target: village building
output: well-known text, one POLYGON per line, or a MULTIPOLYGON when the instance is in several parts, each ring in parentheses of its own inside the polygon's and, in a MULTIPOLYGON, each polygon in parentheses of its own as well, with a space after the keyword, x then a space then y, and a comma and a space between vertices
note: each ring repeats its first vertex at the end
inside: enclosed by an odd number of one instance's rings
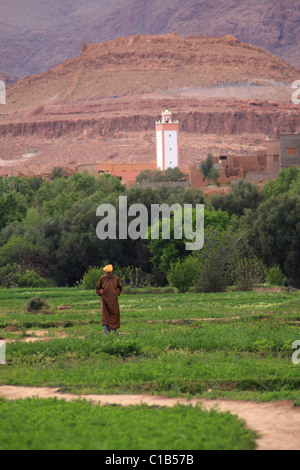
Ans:
MULTIPOLYGON (((266 138, 264 149, 248 155, 221 155, 213 157, 213 165, 219 171, 218 185, 224 186, 233 184, 240 180, 248 181, 252 183, 262 183, 270 179, 275 179, 280 170, 293 165, 300 165, 300 133, 280 134, 279 140, 266 138)), ((155 125, 156 139, 156 161, 144 162, 113 163, 113 161, 92 163, 78 164, 77 171, 81 172, 85 171, 95 175, 107 173, 120 179, 122 183, 129 187, 135 185, 137 176, 144 170, 154 171, 158 169, 163 171, 169 168, 180 168, 179 147, 179 120, 173 120, 171 111, 166 110, 162 112, 161 120, 157 121, 155 125)), ((201 160, 184 171, 188 177, 183 181, 168 184, 173 185, 189 186, 203 188, 208 185, 208 180, 204 178, 200 168, 201 160)), ((141 183, 141 185, 150 185, 154 188, 166 183, 141 183)))
POLYGON ((153 171, 157 169, 156 162, 144 163, 131 162, 129 163, 114 163, 111 161, 106 162, 102 162, 87 164, 79 164, 77 167, 77 171, 82 172, 86 171, 91 174, 97 175, 106 173, 116 177, 120 179, 120 181, 128 187, 134 186, 136 183, 136 178, 141 172, 145 170, 149 170, 153 171))
MULTIPOLYGON (((165 170, 168 168, 172 168, 179 167, 179 122, 172 120, 172 113, 168 110, 162 111, 162 117, 160 121, 156 121, 156 161, 153 161, 141 163, 134 162, 124 163, 113 163, 113 161, 81 164, 79 163, 76 170, 80 172, 86 171, 89 173, 97 175, 99 174, 108 173, 120 179, 120 181, 128 187, 132 186, 136 184, 136 179, 140 172, 146 170, 154 171, 158 169, 165 170)), ((188 181, 182 184, 189 185, 188 181)))
POLYGON ((295 133, 293 134, 281 134, 280 139, 280 169, 284 169, 290 166, 296 165, 300 165, 300 133, 295 133))
MULTIPOLYGON (((271 179, 275 179, 280 170, 295 165, 300 165, 300 133, 293 134, 281 134, 279 139, 266 139, 264 150, 259 150, 253 154, 245 155, 222 155, 213 157, 214 166, 218 171, 220 175, 217 182, 222 186, 233 184, 240 180, 248 181, 252 183, 261 183, 271 179)), ((190 185, 200 188, 207 186, 208 182, 204 177, 200 169, 200 161, 195 165, 190 166, 189 171, 189 177, 190 185)))

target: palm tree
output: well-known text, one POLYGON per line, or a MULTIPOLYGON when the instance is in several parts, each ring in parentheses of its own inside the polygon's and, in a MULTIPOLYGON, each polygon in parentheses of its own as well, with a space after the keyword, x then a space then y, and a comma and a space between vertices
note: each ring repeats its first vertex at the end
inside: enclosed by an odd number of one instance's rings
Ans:
POLYGON ((62 178, 66 178, 67 176, 65 170, 61 167, 54 167, 50 175, 50 179, 55 180, 53 179, 62 178))

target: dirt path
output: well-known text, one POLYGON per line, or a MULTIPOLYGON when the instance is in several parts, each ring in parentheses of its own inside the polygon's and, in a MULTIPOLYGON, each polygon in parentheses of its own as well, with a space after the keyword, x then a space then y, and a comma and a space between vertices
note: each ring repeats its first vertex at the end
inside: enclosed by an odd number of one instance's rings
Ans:
POLYGON ((202 403, 204 408, 209 409, 216 406, 219 411, 224 412, 228 411, 237 416, 245 421, 248 427, 258 432, 259 436, 257 440, 257 450, 300 450, 300 407, 293 407, 292 402, 288 401, 283 401, 264 403, 258 403, 239 401, 192 399, 189 401, 184 398, 168 398, 163 396, 135 395, 76 395, 59 393, 59 389, 42 387, 0 386, 0 396, 10 400, 33 397, 44 398, 56 397, 68 401, 80 398, 91 401, 92 403, 104 405, 111 404, 117 404, 125 406, 142 404, 162 406, 174 406, 177 404, 191 404, 202 403))

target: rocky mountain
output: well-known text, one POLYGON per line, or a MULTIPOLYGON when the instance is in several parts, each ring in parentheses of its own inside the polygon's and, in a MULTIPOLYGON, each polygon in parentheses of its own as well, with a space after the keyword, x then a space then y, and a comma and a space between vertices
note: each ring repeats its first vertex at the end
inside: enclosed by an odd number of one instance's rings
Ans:
POLYGON ((141 35, 117 39, 100 44, 82 44, 81 54, 74 58, 66 61, 46 72, 26 77, 9 87, 6 111, 49 105, 62 105, 86 102, 94 103, 103 98, 157 93, 172 96, 197 94, 201 99, 205 93, 212 93, 211 87, 232 86, 236 89, 236 97, 243 97, 243 90, 246 86, 244 97, 251 98, 251 88, 267 99, 269 93, 273 90, 273 100, 290 100, 291 83, 299 76, 299 69, 289 65, 274 55, 258 47, 240 42, 234 36, 216 37, 182 37, 175 34, 153 36, 141 35), (288 92, 285 98, 285 92, 288 88, 288 92))
POLYGON ((102 19, 112 10, 125 4, 128 0, 21 0, 0 0, 0 69, 19 77, 47 70, 55 65, 75 56, 80 52, 81 43, 86 35, 78 32, 83 28, 88 31, 90 24, 94 24, 102 19))
POLYGON ((234 35, 238 40, 259 46, 277 55, 292 65, 300 66, 300 51, 297 46, 300 42, 300 4, 294 0, 249 0, 245 3, 238 0, 152 0, 69 0, 60 1, 33 0, 0 0, 0 69, 20 77, 30 74, 43 72, 60 63, 79 54, 82 42, 104 42, 121 36, 145 34, 150 35, 176 33, 182 36, 200 35, 207 36, 215 36, 234 35))
POLYGON ((17 81, 18 79, 18 78, 0 70, 0 80, 4 82, 6 86, 7 86, 17 81))
POLYGON ((81 54, 60 64, 46 72, 26 77, 7 87, 7 102, 0 109, 0 172, 20 170, 27 174, 34 174, 49 170, 58 165, 73 168, 79 163, 96 162, 101 160, 128 161, 155 161, 155 121, 160 118, 162 110, 169 107, 180 124, 180 150, 182 166, 186 168, 195 160, 205 157, 210 150, 213 154, 228 153, 248 154, 263 147, 266 136, 277 137, 280 132, 300 132, 299 108, 291 102, 291 83, 300 76, 300 70, 259 47, 240 42, 234 36, 216 37, 182 37, 175 34, 160 35, 140 35, 117 39, 100 44, 81 44, 81 54))

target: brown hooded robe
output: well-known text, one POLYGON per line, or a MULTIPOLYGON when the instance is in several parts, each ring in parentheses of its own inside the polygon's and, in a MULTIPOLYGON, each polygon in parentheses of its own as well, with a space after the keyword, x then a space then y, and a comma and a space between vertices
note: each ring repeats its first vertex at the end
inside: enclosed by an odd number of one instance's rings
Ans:
POLYGON ((106 276, 108 275, 103 275, 99 280, 96 287, 96 291, 97 295, 101 296, 101 300, 102 322, 103 326, 107 325, 110 330, 116 330, 120 328, 120 312, 119 308, 118 297, 122 291, 122 285, 118 277, 114 274, 110 277, 106 276))

